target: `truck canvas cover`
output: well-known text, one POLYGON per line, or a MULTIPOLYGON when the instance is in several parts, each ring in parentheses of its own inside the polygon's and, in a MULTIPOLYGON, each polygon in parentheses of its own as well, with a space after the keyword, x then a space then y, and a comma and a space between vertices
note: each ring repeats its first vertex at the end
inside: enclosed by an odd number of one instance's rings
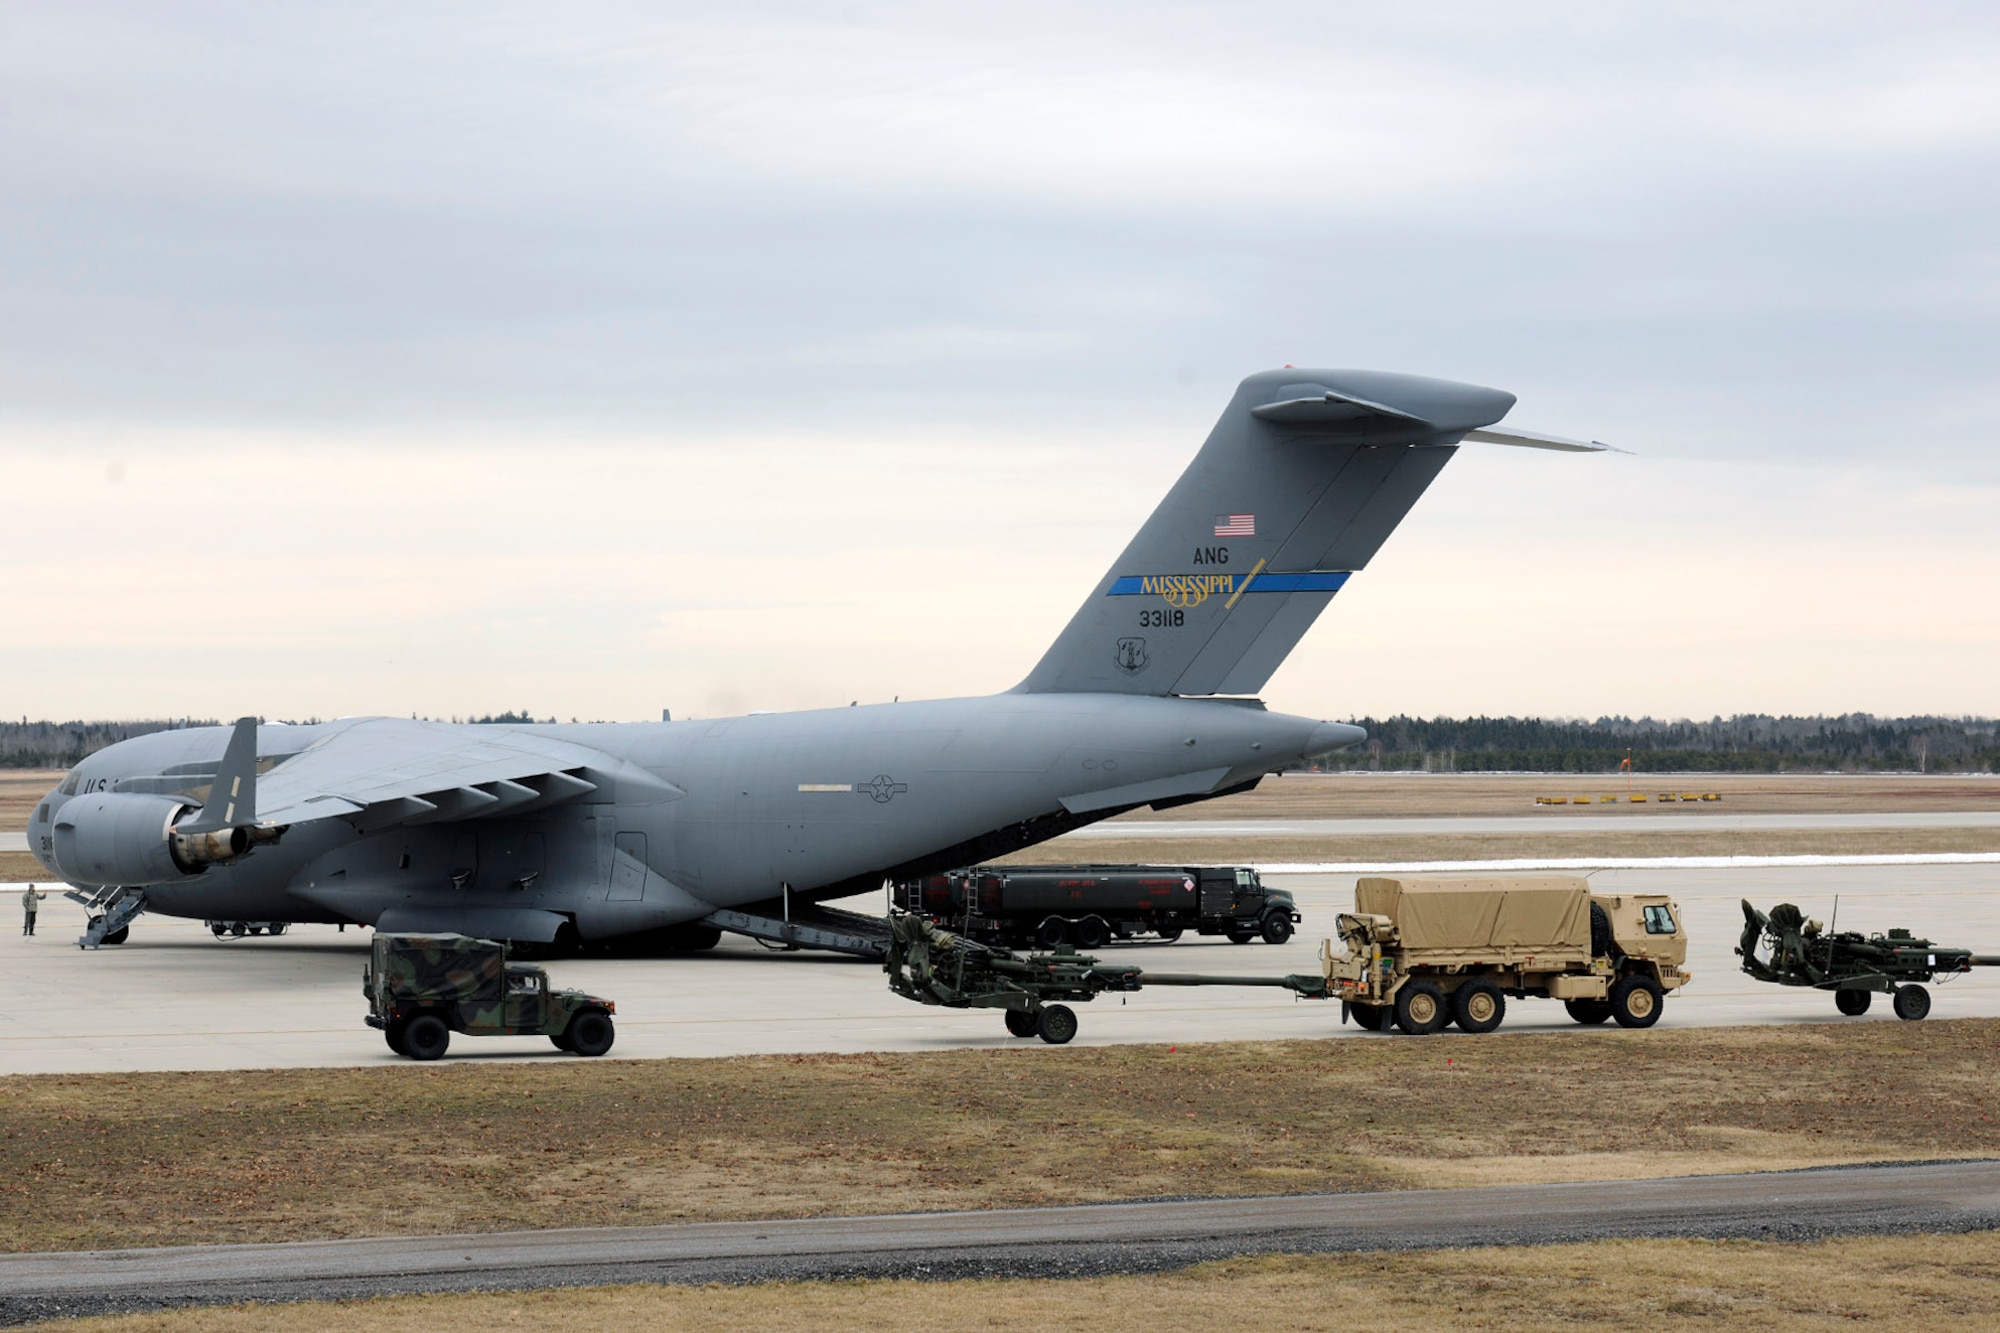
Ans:
POLYGON ((1589 949, 1591 939, 1588 882, 1577 876, 1526 876, 1509 878, 1367 877, 1357 881, 1356 912, 1385 916, 1395 922, 1400 942, 1407 949, 1470 950, 1500 948, 1537 949, 1589 949))

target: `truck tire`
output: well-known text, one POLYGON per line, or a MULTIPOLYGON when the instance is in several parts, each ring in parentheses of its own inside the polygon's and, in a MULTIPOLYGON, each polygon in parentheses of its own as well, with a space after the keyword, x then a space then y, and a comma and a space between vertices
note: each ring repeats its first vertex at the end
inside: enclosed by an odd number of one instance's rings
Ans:
POLYGON ((610 1050, 615 1040, 615 1028, 611 1016, 600 1009, 585 1009, 572 1017, 564 1032, 565 1049, 580 1056, 593 1057, 601 1056, 610 1050))
POLYGON ((1350 1015, 1359 1027, 1368 1031, 1382 1031, 1384 1026, 1384 1018, 1387 1011, 1384 1006, 1350 1002, 1349 1007, 1350 1015))
POLYGON ((1004 1013, 1005 1026, 1009 1034, 1017 1038, 1025 1038, 1037 1035, 1037 1020, 1035 1014, 1027 1010, 1007 1009, 1004 1013))
POLYGON ((1260 932, 1265 943, 1273 945, 1283 945, 1293 936, 1293 924, 1287 915, 1280 913, 1272 913, 1264 918, 1261 924, 1260 932))
POLYGON ((1610 997, 1611 1015, 1620 1026, 1630 1029, 1649 1028, 1659 1020, 1664 992, 1652 978, 1637 972, 1626 976, 1614 985, 1610 997))
POLYGON ((411 1018, 402 1026, 402 1053, 417 1061, 433 1061, 441 1058, 449 1048, 450 1032, 444 1021, 435 1014, 421 1013, 411 1018))
POLYGON ((1861 1016, 1870 1009, 1872 1001, 1872 992, 1852 989, 1844 989, 1835 991, 1836 1008, 1841 1014, 1849 1016, 1861 1016))
POLYGON ((1075 923, 1074 935, 1077 946, 1082 950, 1093 951, 1103 948, 1109 941, 1111 933, 1109 925, 1102 917, 1092 915, 1084 918, 1075 923))
POLYGON ((1044 1042, 1053 1045, 1066 1044, 1077 1034, 1078 1021, 1073 1010, 1062 1004, 1051 1004, 1043 1007, 1036 1016, 1038 1034, 1044 1042))
POLYGON ((1054 949, 1061 945, 1068 939, 1069 933, 1068 923, 1059 917, 1051 916, 1042 921, 1035 931, 1035 943, 1044 949, 1054 949))
POLYGON ((1615 961, 1624 957, 1623 952, 1618 946, 1605 908, 1599 903, 1591 902, 1590 909, 1592 953, 1594 957, 1609 958, 1615 961))
POLYGON ((1177 941, 1183 933, 1183 927, 1176 925, 1164 925, 1156 928, 1156 933, 1160 941, 1164 943, 1171 943, 1177 941))
POLYGON ((1229 931, 1226 936, 1230 943, 1240 945, 1249 943, 1255 936, 1255 931, 1229 931))
POLYGON ((1573 1020, 1583 1025, 1599 1025, 1609 1020, 1612 1015, 1610 1001, 1601 999, 1571 999, 1564 1002, 1566 1010, 1573 1020))
POLYGON ((1481 1034, 1491 1032, 1500 1026, 1504 1019, 1507 1000, 1498 987, 1489 982, 1479 981, 1463 987, 1453 996, 1453 1017, 1458 1027, 1468 1034, 1481 1034))
POLYGON ((1450 1008, 1441 989, 1431 981, 1417 980, 1405 984, 1397 994, 1395 1002, 1395 1022, 1404 1033, 1414 1036, 1429 1035, 1441 1029, 1450 1018, 1450 1008))
POLYGON ((1892 1008, 1898 1018, 1909 1021, 1918 1021, 1927 1016, 1931 1006, 1930 995, 1922 985, 1906 984, 1896 990, 1893 997, 1892 1008))

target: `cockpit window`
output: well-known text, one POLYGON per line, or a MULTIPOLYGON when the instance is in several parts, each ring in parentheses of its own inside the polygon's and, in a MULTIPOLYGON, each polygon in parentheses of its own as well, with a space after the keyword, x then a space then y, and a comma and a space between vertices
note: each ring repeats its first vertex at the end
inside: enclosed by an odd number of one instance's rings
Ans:
POLYGON ((1653 905, 1643 908, 1644 927, 1649 934, 1675 934, 1676 924, 1669 908, 1663 905, 1653 905))
POLYGON ((59 788, 60 794, 67 796, 74 796, 77 792, 81 773, 73 768, 59 788))

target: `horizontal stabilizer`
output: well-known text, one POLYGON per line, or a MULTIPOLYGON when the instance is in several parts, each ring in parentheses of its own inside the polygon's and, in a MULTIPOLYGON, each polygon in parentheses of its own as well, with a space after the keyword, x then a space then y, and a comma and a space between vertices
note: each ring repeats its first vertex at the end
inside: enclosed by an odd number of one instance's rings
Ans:
POLYGON ((1505 427, 1492 426, 1466 432, 1464 439, 1470 441, 1566 452, 1613 452, 1627 454, 1632 452, 1597 441, 1589 441, 1505 427))

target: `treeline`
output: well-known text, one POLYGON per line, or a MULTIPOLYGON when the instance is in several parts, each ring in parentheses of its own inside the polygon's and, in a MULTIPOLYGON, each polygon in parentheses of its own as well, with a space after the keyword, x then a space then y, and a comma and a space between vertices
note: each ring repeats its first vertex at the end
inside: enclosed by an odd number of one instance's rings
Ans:
POLYGON ((1993 772, 2000 769, 2000 725, 1991 719, 1926 716, 1883 719, 1866 714, 1803 717, 1745 714, 1701 721, 1608 717, 1592 721, 1525 718, 1354 718, 1369 731, 1369 742, 1327 760, 1320 767, 1336 770, 1613 773, 1629 756, 1634 770, 1644 772, 1993 772))

